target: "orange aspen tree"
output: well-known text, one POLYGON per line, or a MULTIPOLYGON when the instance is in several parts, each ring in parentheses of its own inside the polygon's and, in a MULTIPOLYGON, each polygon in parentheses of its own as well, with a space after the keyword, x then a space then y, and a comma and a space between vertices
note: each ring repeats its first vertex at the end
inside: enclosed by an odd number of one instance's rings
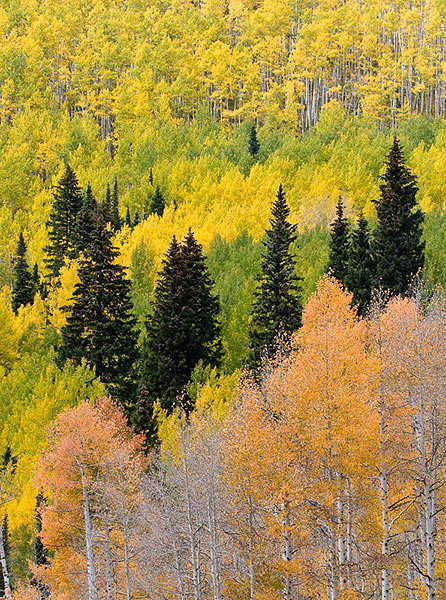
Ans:
POLYGON ((366 328, 364 322, 357 318, 355 309, 350 306, 352 298, 334 278, 324 277, 319 283, 315 293, 309 300, 303 314, 302 327, 296 338, 296 350, 282 368, 280 387, 282 392, 271 405, 280 416, 283 437, 288 440, 295 455, 294 463, 304 470, 307 488, 303 491, 309 517, 301 526, 313 529, 314 559, 316 567, 316 581, 309 582, 309 593, 320 593, 326 587, 329 600, 335 600, 350 590, 360 593, 362 583, 354 568, 360 557, 354 555, 361 532, 360 523, 353 523, 353 512, 366 515, 369 509, 368 497, 370 493, 368 479, 373 463, 373 449, 378 433, 378 425, 368 401, 372 385, 370 374, 373 370, 373 361, 367 353, 365 343, 366 328))
POLYGON ((107 598, 111 597, 110 586, 110 529, 106 525, 104 538, 104 514, 113 515, 115 528, 118 532, 118 540, 115 544, 115 552, 121 555, 119 560, 125 564, 125 597, 130 598, 128 578, 128 557, 126 553, 126 530, 129 508, 121 504, 121 487, 128 503, 134 502, 135 477, 142 473, 145 463, 142 457, 142 438, 133 435, 127 426, 121 410, 108 399, 102 398, 93 406, 85 402, 60 414, 48 432, 47 438, 48 448, 42 453, 37 466, 36 484, 40 486, 49 500, 42 510, 42 540, 45 546, 57 549, 49 566, 44 568, 43 578, 59 599, 76 598, 80 595, 87 596, 89 600, 97 600, 101 597, 105 570, 107 598), (102 557, 105 553, 105 569, 102 557))

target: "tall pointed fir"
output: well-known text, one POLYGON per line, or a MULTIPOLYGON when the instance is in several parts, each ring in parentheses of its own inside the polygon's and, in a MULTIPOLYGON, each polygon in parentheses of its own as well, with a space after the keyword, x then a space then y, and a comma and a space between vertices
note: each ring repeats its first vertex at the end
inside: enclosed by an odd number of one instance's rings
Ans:
POLYGON ((117 178, 115 178, 114 182, 112 199, 111 200, 111 207, 110 216, 112 229, 115 231, 121 230, 122 222, 119 213, 119 204, 118 183, 117 178))
MULTIPOLYGON (((78 252, 84 252, 92 242, 93 236, 98 223, 99 211, 99 207, 92 193, 90 184, 88 184, 82 206, 77 215, 74 229, 76 245, 78 252)), ((106 219, 102 210, 103 219, 105 224, 106 219)))
POLYGON ((353 301, 358 310, 358 314, 363 315, 365 314, 370 303, 375 279, 375 265, 370 246, 370 235, 367 221, 364 217, 362 211, 359 214, 356 229, 352 231, 347 270, 345 281, 347 289, 353 293, 353 301))
POLYGON ((376 259, 376 284, 386 290, 398 294, 406 293, 412 278, 424 265, 424 243, 422 239, 422 232, 424 216, 421 210, 417 205, 416 194, 418 190, 415 177, 406 166, 398 139, 395 137, 386 164, 386 170, 382 178, 380 199, 375 202, 378 220, 373 237, 373 248, 376 259))
POLYGON ((54 202, 51 211, 49 220, 47 224, 48 230, 48 234, 50 242, 46 248, 47 257, 45 261, 49 272, 50 277, 57 277, 66 258, 74 258, 77 254, 77 246, 75 238, 75 224, 77 215, 82 205, 82 192, 75 174, 69 165, 66 165, 65 171, 63 176, 56 187, 54 194, 54 202))
POLYGON ((14 268, 14 281, 12 299, 12 305, 13 311, 17 314, 19 307, 22 306, 33 303, 35 290, 33 282, 33 278, 28 265, 26 257, 26 245, 21 231, 20 233, 16 253, 14 268))
MULTIPOLYGON (((36 498, 35 523, 35 536, 33 542, 33 561, 37 568, 41 567, 48 564, 48 552, 43 543, 40 536, 42 529, 41 509, 45 504, 45 499, 43 493, 39 492, 36 498)), ((32 585, 33 585, 37 588, 39 599, 44 600, 49 597, 49 589, 41 580, 37 574, 31 580, 32 585)))
POLYGON ((256 158, 260 149, 260 145, 258 141, 257 132, 255 126, 252 126, 250 133, 248 144, 248 150, 252 157, 256 158))
POLYGON ((155 214, 162 218, 164 212, 165 206, 165 201, 159 186, 157 184, 154 195, 152 198, 151 203, 149 209, 149 214, 155 214))
POLYGON ((183 243, 179 244, 174 236, 162 263, 162 267, 155 291, 152 313, 147 320, 141 363, 141 383, 145 392, 146 403, 145 412, 149 427, 153 403, 158 397, 162 408, 170 411, 189 380, 194 368, 200 360, 206 365, 217 366, 221 356, 220 326, 218 322, 219 302, 212 292, 213 283, 207 269, 201 247, 196 241, 190 230, 183 243))
POLYGON ((279 337, 284 341, 300 326, 302 310, 300 280, 296 273, 296 262, 291 250, 291 245, 296 239, 297 226, 288 221, 290 211, 285 199, 282 185, 280 185, 276 199, 272 207, 272 217, 270 221, 270 228, 266 232, 266 239, 263 243, 265 250, 262 256, 262 267, 251 316, 248 341, 249 347, 248 367, 255 370, 260 366, 263 354, 272 355, 276 351, 279 337))
POLYGON ((105 198, 102 205, 102 210, 104 217, 105 221, 111 223, 112 199, 110 187, 109 183, 107 183, 106 192, 105 198))
POLYGON ((135 325, 130 298, 130 281, 126 278, 124 268, 115 262, 118 254, 111 242, 112 232, 107 229, 101 210, 97 207, 95 221, 90 240, 84 247, 78 270, 79 281, 74 290, 71 305, 66 309, 68 314, 66 324, 62 329, 62 344, 59 350, 60 363, 70 359, 79 364, 83 358, 94 368, 96 373, 106 385, 112 396, 120 400, 127 409, 131 411, 135 390, 135 363, 137 356, 135 325))
POLYGON ((331 225, 331 229, 329 247, 329 261, 326 270, 343 284, 345 285, 348 268, 350 241, 350 231, 348 219, 345 217, 343 200, 339 198, 336 208, 336 217, 331 225))

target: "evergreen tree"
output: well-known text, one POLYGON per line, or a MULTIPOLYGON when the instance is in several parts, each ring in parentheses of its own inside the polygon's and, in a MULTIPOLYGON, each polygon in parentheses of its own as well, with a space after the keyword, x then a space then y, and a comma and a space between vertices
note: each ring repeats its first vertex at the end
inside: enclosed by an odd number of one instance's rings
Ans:
POLYGON ((347 271, 345 284, 349 291, 353 293, 353 303, 357 305, 359 314, 364 315, 370 302, 375 279, 375 267, 370 245, 370 237, 367 220, 364 217, 361 210, 357 223, 357 228, 352 232, 347 271))
POLYGON ((253 370, 259 367, 264 352, 271 354, 276 350, 278 337, 286 338, 300 326, 302 312, 300 280, 295 271, 295 260, 291 252, 290 246, 296 239, 296 226, 288 222, 290 211, 284 196, 282 185, 280 185, 277 196, 272 208, 271 228, 266 231, 266 239, 263 243, 265 250, 262 256, 262 268, 251 316, 251 320, 249 332, 249 353, 248 364, 253 370))
POLYGON ((15 313, 17 314, 19 307, 22 306, 33 303, 35 290, 34 289, 33 280, 26 258, 26 246, 22 231, 20 234, 16 252, 16 256, 14 268, 14 285, 12 299, 12 307, 15 313))
POLYGON ((164 212, 165 206, 165 201, 159 186, 156 186, 155 192, 150 205, 149 213, 159 215, 157 216, 162 217, 164 212))
MULTIPOLYGON (((99 213, 99 207, 92 193, 90 184, 88 184, 84 200, 82 206, 77 215, 75 226, 75 236, 78 252, 84 252, 92 241, 94 232, 97 226, 97 222, 99 213)), ((105 214, 103 218, 105 223, 105 214)))
POLYGON ((153 185, 154 181, 153 180, 153 172, 152 168, 150 168, 149 175, 149 181, 150 185, 154 186, 153 185))
POLYGON ((417 207, 416 196, 418 189, 416 185, 416 179, 406 167, 403 155, 397 137, 394 142, 386 163, 386 171, 382 178, 380 199, 375 202, 377 212, 378 222, 373 237, 373 248, 376 261, 376 284, 389 291, 398 294, 406 293, 412 277, 424 266, 424 243, 422 239, 422 229, 424 218, 422 211, 417 207))
POLYGON ((331 226, 331 234, 329 246, 329 261, 327 267, 327 271, 331 274, 343 284, 345 284, 348 269, 350 242, 350 238, 349 223, 344 214, 344 204, 340 197, 336 207, 336 217, 331 226))
POLYGON ((144 414, 150 414, 153 401, 159 397, 163 409, 171 410, 179 394, 183 392, 194 368, 200 360, 207 365, 218 365, 221 355, 220 326, 217 319, 219 310, 219 301, 212 293, 213 283, 209 275, 201 249, 190 230, 183 243, 179 244, 174 236, 162 263, 161 273, 156 287, 152 313, 146 324, 146 338, 144 343, 141 364, 141 382, 146 389, 145 401, 149 403, 144 414))
POLYGON ((31 277, 32 284, 33 294, 35 294, 42 291, 41 288, 41 284, 39 272, 37 263, 34 263, 34 265, 31 277))
POLYGON ((125 224, 127 224, 129 228, 130 227, 132 226, 131 218, 130 214, 130 210, 128 206, 127 207, 125 220, 125 224))
POLYGON ((79 281, 74 288, 72 305, 66 309, 68 313, 66 325, 62 329, 62 344, 59 350, 59 360, 73 359, 78 365, 84 357, 94 369, 96 373, 107 386, 111 394, 129 408, 134 395, 134 365, 137 355, 135 321, 131 313, 132 308, 130 300, 130 282, 125 276, 124 268, 114 262, 119 253, 113 248, 111 240, 112 232, 107 229, 100 209, 98 209, 94 228, 91 233, 91 240, 84 248, 78 271, 79 281))
POLYGON ((115 178, 114 183, 112 200, 111 201, 111 208, 110 215, 112 228, 115 232, 121 229, 122 223, 119 213, 119 204, 118 185, 117 178, 115 178))
POLYGON ((69 165, 67 165, 63 176, 56 188, 54 195, 54 201, 47 226, 50 242, 46 249, 47 256, 46 263, 51 277, 57 277, 64 262, 65 258, 74 258, 77 254, 77 246, 75 236, 75 224, 77 215, 82 205, 82 194, 75 174, 69 165))
MULTIPOLYGON (((40 491, 36 498, 35 523, 35 536, 33 542, 33 556, 35 565, 38 567, 48 564, 48 551, 44 546, 41 539, 40 534, 42 530, 41 508, 45 505, 45 499, 43 494, 40 491)), ((39 593, 39 598, 44 599, 49 598, 49 589, 43 582, 36 577, 32 577, 31 582, 37 589, 39 593)))
POLYGON ((105 221, 111 223, 111 222, 112 200, 110 186, 107 182, 105 199, 102 205, 102 210, 104 217, 105 221))
POLYGON ((135 211, 134 219, 133 223, 133 227, 134 227, 140 223, 140 219, 138 211, 135 211))
POLYGON ((251 155, 251 156, 255 158, 258 154, 260 147, 257 136, 257 132, 255 126, 252 126, 248 143, 248 150, 251 155))

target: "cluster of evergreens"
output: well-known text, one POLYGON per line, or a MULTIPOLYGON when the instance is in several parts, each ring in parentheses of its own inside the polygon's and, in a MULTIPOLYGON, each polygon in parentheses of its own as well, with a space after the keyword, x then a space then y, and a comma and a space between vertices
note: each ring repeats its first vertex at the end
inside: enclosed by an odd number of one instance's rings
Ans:
POLYGON ((359 313, 364 315, 372 298, 372 291, 379 288, 390 294, 405 294, 415 276, 421 273, 424 266, 423 215, 416 202, 416 179, 405 165, 404 159, 397 137, 395 139, 386 164, 386 170, 382 177, 381 192, 380 198, 375 201, 377 216, 377 223, 371 235, 362 211, 358 216, 356 228, 352 231, 349 221, 345 216, 343 202, 339 199, 336 211, 337 215, 332 225, 329 253, 329 271, 351 291, 359 313))

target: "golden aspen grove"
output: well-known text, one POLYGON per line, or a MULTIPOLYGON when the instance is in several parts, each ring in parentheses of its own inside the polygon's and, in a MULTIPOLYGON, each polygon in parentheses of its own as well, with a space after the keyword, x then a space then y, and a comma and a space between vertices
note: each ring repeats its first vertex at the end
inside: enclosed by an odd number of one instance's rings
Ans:
POLYGON ((446 591, 446 0, 0 0, 0 599, 19 600, 443 600, 446 591))

